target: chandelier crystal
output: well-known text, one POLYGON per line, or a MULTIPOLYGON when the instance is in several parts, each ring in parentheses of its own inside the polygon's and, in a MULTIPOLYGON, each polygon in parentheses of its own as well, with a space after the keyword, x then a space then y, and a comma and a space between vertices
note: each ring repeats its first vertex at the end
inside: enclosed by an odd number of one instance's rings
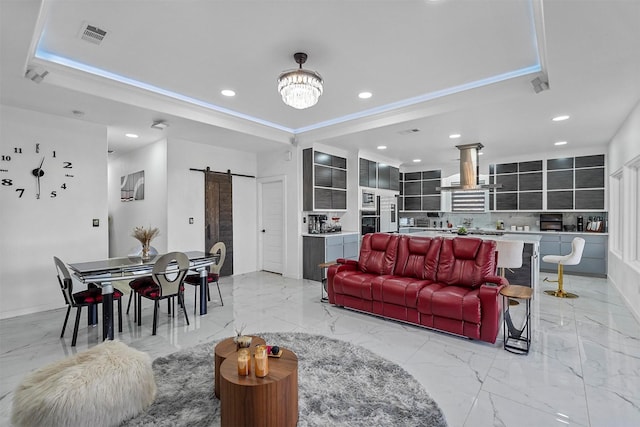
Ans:
POLYGON ((289 70, 282 73, 278 79, 278 91, 281 95, 284 103, 296 109, 303 109, 308 108, 316 104, 323 91, 323 80, 319 73, 312 71, 302 69, 302 64, 306 62, 307 54, 303 53, 295 53, 294 58, 299 65, 299 69, 289 70))

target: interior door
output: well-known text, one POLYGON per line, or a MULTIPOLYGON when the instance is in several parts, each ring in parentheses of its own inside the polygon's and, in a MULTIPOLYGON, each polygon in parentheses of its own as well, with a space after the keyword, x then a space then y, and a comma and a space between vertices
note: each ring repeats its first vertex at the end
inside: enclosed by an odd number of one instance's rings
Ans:
POLYGON ((273 181, 261 183, 261 240, 261 249, 262 269, 269 272, 283 274, 284 232, 284 216, 283 181, 273 181))
POLYGON ((226 258, 221 270, 221 276, 228 276, 233 274, 233 227, 232 204, 232 179, 231 175, 212 172, 206 172, 205 175, 205 247, 204 249, 207 253, 216 242, 221 241, 225 243, 226 249, 226 258))

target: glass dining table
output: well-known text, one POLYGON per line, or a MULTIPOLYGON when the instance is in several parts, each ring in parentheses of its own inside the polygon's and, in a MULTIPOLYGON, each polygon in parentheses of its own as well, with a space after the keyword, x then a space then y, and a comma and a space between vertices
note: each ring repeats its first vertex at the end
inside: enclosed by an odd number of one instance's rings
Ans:
MULTIPOLYGON (((132 280, 140 277, 151 276, 154 264, 163 254, 159 254, 146 261, 142 261, 141 257, 137 256, 124 257, 77 263, 68 264, 75 277, 83 283, 94 283, 102 289, 103 303, 103 339, 114 340, 113 302, 114 282, 125 280, 132 280)), ((190 260, 190 274, 198 273, 201 281, 200 292, 200 315, 207 314, 207 298, 206 298, 208 267, 216 262, 216 255, 199 251, 184 252, 190 260)), ((172 267, 170 263, 169 270, 172 267)))

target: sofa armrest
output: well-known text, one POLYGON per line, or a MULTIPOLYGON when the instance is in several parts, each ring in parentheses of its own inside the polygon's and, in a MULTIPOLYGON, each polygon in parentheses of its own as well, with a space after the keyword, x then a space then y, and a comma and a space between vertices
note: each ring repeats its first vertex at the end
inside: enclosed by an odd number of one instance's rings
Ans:
POLYGON ((481 333, 481 340, 494 344, 501 326, 500 324, 502 312, 502 299, 500 295, 500 290, 509 283, 505 278, 498 276, 489 276, 485 278, 486 283, 480 286, 479 293, 479 297, 481 304, 482 316, 481 333))
POLYGON ((334 279, 337 273, 344 271, 358 271, 358 264, 356 261, 344 259, 338 259, 337 261, 338 263, 330 266, 327 271, 327 292, 330 303, 335 303, 334 294, 334 279), (340 261, 345 261, 345 263, 341 263, 340 261))
POLYGON ((335 261, 339 264, 346 265, 355 265, 357 268, 358 262, 359 261, 349 259, 339 258, 335 261))
POLYGON ((486 285, 493 286, 497 286, 501 287, 504 286, 509 285, 509 283, 507 279, 501 276, 497 276, 494 275, 485 277, 486 285))

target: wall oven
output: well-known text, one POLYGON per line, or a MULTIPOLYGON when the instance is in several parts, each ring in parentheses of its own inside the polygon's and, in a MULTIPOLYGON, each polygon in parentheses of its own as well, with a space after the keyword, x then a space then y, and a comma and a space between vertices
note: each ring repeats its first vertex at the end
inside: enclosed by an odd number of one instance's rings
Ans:
POLYGON ((380 216, 370 216, 364 215, 364 211, 361 217, 361 234, 364 235, 370 233, 374 233, 380 230, 380 216))
MULTIPOLYGON (((378 232, 380 231, 380 196, 375 196, 375 193, 369 193, 373 195, 373 203, 370 205, 374 208, 363 209, 360 211, 361 223, 361 235, 378 232)), ((367 191, 363 191, 363 195, 367 191)))

